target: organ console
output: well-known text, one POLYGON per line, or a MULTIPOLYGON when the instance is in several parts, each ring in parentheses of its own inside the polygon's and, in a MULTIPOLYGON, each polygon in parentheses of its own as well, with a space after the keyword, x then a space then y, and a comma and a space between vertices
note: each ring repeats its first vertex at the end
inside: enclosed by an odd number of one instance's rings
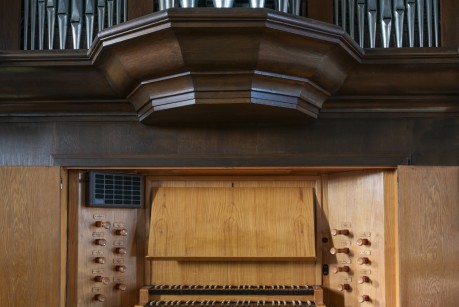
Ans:
MULTIPOLYGON (((145 180, 145 200, 143 206, 124 208, 120 205, 109 207, 87 205, 87 196, 74 197, 78 204, 69 206, 77 228, 70 230, 76 243, 70 247, 70 270, 78 273, 69 280, 69 301, 75 301, 84 306, 201 306, 329 306, 389 306, 395 290, 391 272, 395 267, 393 234, 388 227, 395 217, 394 196, 386 186, 395 182, 393 174, 388 171, 368 171, 342 175, 310 176, 303 180, 273 177, 254 180, 220 177, 172 180, 147 176, 145 180), (386 218, 378 216, 382 211, 386 218)), ((85 194, 84 179, 91 177, 79 171, 75 192, 85 194)))

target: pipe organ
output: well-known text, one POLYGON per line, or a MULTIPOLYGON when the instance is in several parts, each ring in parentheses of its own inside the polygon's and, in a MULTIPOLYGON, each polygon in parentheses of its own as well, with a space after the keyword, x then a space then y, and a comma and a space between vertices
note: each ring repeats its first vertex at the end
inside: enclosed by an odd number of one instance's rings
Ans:
MULTIPOLYGON (((334 0, 334 23, 342 27, 362 48, 391 47, 440 47, 440 27, 439 0, 379 0, 334 0)), ((96 2, 92 0, 76 0, 71 2, 64 0, 24 0, 23 19, 23 50, 46 49, 54 49, 54 36, 56 19, 58 26, 58 41, 59 49, 67 49, 67 33, 69 28, 72 40, 71 49, 90 48, 95 35, 104 29, 127 21, 127 0, 100 0, 96 2), (85 44, 81 43, 81 37, 85 37, 85 44)), ((223 8, 251 6, 249 8, 272 8, 279 11, 296 15, 301 15, 300 0, 277 0, 272 2, 258 1, 250 1, 249 5, 240 1, 219 1, 215 0, 200 6, 223 8)), ((175 7, 194 8, 199 6, 197 1, 181 1, 159 0, 156 9, 160 11, 175 7)))
POLYGON ((366 1, 362 0, 334 0, 334 20, 335 24, 340 26, 354 38, 362 48, 373 48, 380 47, 384 48, 395 47, 399 48, 404 47, 440 47, 439 0, 370 0, 366 1))
MULTIPOLYGON (((75 275, 69 273, 69 306, 253 306, 386 306, 395 304, 396 233, 393 227, 397 217, 396 176, 393 170, 381 170, 331 174, 307 174, 301 178, 285 178, 274 176, 251 177, 239 176, 218 177, 196 176, 169 179, 145 176, 145 201, 142 207, 105 205, 91 206, 86 196, 89 188, 85 181, 95 177, 82 172, 73 172, 70 177, 70 231, 69 268, 75 275)), ((115 175, 119 177, 122 183, 123 174, 115 175)))
MULTIPOLYGON (((457 19, 453 18, 459 2, 428 0, 385 1, 359 0, 250 1, 250 6, 276 8, 282 12, 261 9, 172 9, 144 16, 176 1, 111 1, 25 0, 1 11, 0 91, 2 163, 9 166, 0 169, 0 213, 1 243, 0 297, 7 306, 23 306, 25 296, 37 306, 70 307, 180 306, 245 307, 251 306, 382 307, 454 306, 459 299, 458 230, 459 168, 446 166, 457 165, 458 93, 457 19), (56 49, 89 47, 97 33, 93 46, 85 51, 18 51, 22 49, 56 49), (435 49, 424 48, 367 50, 351 40, 351 36, 363 47, 443 47, 435 49), (299 12, 316 20, 286 14, 299 12), (129 18, 142 17, 105 30, 129 18), (444 165, 439 168, 413 165, 444 165)), ((181 1, 181 6, 213 6, 212 1, 181 1)), ((243 6, 240 1, 224 1, 215 6, 243 6)))
POLYGON ((108 27, 127 21, 127 0, 71 0, 24 0, 23 17, 23 50, 64 49, 73 49, 90 48, 93 40, 97 33, 108 27), (68 46, 67 36, 71 36, 71 44, 68 46), (81 41, 82 37, 85 38, 84 45, 81 41), (55 31, 56 23, 57 21, 57 31, 55 31))

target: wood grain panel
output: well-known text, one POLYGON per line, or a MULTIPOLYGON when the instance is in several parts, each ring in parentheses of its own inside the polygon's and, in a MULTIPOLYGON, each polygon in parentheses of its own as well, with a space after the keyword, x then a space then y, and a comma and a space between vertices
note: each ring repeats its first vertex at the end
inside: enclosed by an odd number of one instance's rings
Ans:
MULTIPOLYGON (((349 235, 326 236, 332 239, 329 247, 342 248, 346 247, 350 249, 350 253, 332 255, 327 251, 328 256, 323 259, 330 265, 330 275, 328 280, 330 292, 330 306, 359 306, 358 297, 366 294, 370 297, 372 306, 392 306, 386 297, 386 286, 394 287, 394 281, 386 279, 394 276, 392 271, 390 277, 386 276, 386 271, 392 269, 395 261, 393 257, 394 247, 393 238, 385 236, 392 235, 393 231, 386 230, 386 226, 392 228, 395 222, 393 212, 395 193, 394 187, 396 176, 392 173, 385 173, 381 171, 366 171, 328 175, 327 205, 328 211, 326 215, 330 229, 346 229, 350 231, 349 235), (334 274, 332 269, 346 265, 350 267, 350 273, 342 272, 334 274), (352 290, 340 292, 337 290, 339 284, 349 284, 352 290), (362 276, 369 276, 370 283, 358 284, 357 279, 362 276), (367 246, 359 246, 356 242, 360 239, 367 239, 371 243, 367 246), (371 261, 367 264, 359 265, 357 259, 364 256, 371 261)), ((389 299, 393 300, 392 289, 389 299)))
POLYGON ((61 219, 60 196, 60 169, 56 167, 1 167, 0 172, 0 208, 0 230, 1 234, 0 239, 0 264, 0 292, 1 304, 5 306, 16 307, 24 306, 25 300, 37 306, 59 306, 61 299, 61 274, 65 274, 61 266, 61 219))
POLYGON ((297 258, 315 258, 313 196, 311 189, 293 188, 161 188, 156 191, 153 207, 150 236, 149 256, 176 258, 234 258, 258 258, 271 257, 287 258, 291 260, 297 258))
POLYGON ((459 20, 456 16, 456 14, 459 10, 459 5, 458 1, 454 0, 440 0, 441 29, 441 46, 444 47, 451 46, 456 47, 459 43, 459 20))
POLYGON ((307 3, 307 10, 308 16, 306 17, 313 19, 322 21, 330 23, 333 23, 333 1, 331 0, 308 0, 307 3))
MULTIPOLYGON (((228 262, 222 261, 197 262, 187 261, 151 261, 151 275, 150 284, 219 284, 223 285, 232 284, 236 285, 249 284, 306 284, 315 285, 321 283, 321 275, 316 273, 321 271, 321 265, 312 261, 292 262, 253 262, 249 261, 243 262, 232 261, 228 262)), ((320 190, 320 177, 316 176, 289 177, 269 176, 188 176, 188 181, 182 175, 168 181, 151 181, 162 177, 151 176, 148 184, 155 189, 162 187, 174 188, 217 187, 221 188, 240 187, 249 188, 290 187, 308 189, 315 188, 320 190)))
POLYGON ((399 222, 400 236, 399 240, 400 252, 400 294, 401 306, 405 307, 434 306, 456 306, 459 301, 459 223, 459 167, 411 167, 407 166, 399 168, 399 222))
POLYGON ((20 50, 21 26, 21 1, 0 1, 0 50, 20 50))
POLYGON ((153 261, 151 273, 152 279, 151 284, 174 284, 229 285, 258 285, 262 284, 269 285, 299 285, 306 284, 313 285, 317 284, 315 263, 301 262, 197 262, 153 261))
POLYGON ((145 268, 144 264, 145 222, 142 209, 99 208, 86 206, 84 200, 85 192, 84 178, 85 172, 72 171, 70 175, 69 190, 69 254, 68 260, 69 268, 68 306, 132 306, 137 302, 138 288, 145 283, 144 276, 145 268), (109 230, 95 225, 96 221, 110 222, 109 230), (106 298, 104 303, 98 302, 93 298, 97 294, 103 294, 106 298), (109 279, 106 285, 95 280, 95 276, 101 276, 109 279), (106 240, 106 246, 95 245, 96 238, 102 238, 106 240), (120 229, 127 229, 127 236, 120 236, 115 232, 120 229), (125 272, 120 272, 115 269, 117 265, 123 265, 127 268, 125 272), (101 264, 95 262, 96 257, 105 257, 105 263, 101 264), (126 254, 120 254, 115 251, 119 247, 126 248, 126 254), (121 291, 116 288, 118 284, 126 285, 127 290, 121 291))

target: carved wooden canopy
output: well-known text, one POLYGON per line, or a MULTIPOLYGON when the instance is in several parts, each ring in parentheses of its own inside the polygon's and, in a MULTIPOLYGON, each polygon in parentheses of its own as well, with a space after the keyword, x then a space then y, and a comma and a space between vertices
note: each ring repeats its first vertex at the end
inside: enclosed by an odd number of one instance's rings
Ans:
POLYGON ((459 60, 457 50, 440 48, 388 49, 363 50, 340 28, 330 24, 266 9, 253 9, 237 8, 229 9, 198 8, 194 9, 172 9, 148 15, 102 31, 89 50, 0 52, 0 114, 5 115, 49 115, 64 114, 137 115, 140 121, 147 124, 168 124, 192 122, 251 121, 297 121, 324 116, 342 116, 348 114, 457 112, 459 108, 459 60))

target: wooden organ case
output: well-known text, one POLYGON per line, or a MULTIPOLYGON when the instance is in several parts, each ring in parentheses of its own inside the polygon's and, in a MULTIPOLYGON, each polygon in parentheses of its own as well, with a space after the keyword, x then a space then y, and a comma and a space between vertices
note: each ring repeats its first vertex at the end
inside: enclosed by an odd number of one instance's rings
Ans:
POLYGON ((293 176, 269 174, 265 175, 229 173, 224 175, 202 175, 158 176, 144 173, 144 205, 138 209, 88 207, 85 203, 84 172, 71 171, 69 175, 69 255, 68 306, 256 306, 396 306, 397 296, 397 172, 391 169, 381 170, 333 171, 320 169, 293 176))

